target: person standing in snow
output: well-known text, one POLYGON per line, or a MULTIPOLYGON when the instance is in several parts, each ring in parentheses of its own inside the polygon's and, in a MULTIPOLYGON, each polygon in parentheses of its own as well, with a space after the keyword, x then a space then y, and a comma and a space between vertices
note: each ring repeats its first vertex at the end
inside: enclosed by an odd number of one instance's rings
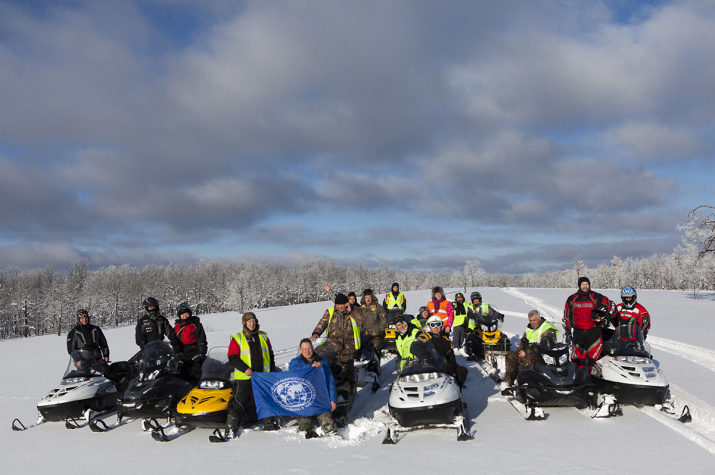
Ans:
POLYGON ((563 324, 571 338, 574 351, 574 359, 580 368, 589 371, 593 361, 599 359, 603 350, 602 329, 607 328, 617 312, 616 305, 606 297, 599 293, 592 291, 590 287, 590 280, 586 277, 580 277, 578 281, 579 290, 569 297, 565 304, 563 319, 563 324))
POLYGON ((192 315, 192 310, 188 303, 184 302, 177 307, 177 316, 179 317, 175 322, 174 330, 180 345, 181 374, 186 380, 197 382, 201 377, 202 364, 206 357, 207 351, 207 341, 205 332, 203 326, 200 321, 199 317, 192 315))
POLYGON ((387 325, 387 314, 383 306, 379 305, 377 297, 373 293, 370 288, 364 290, 361 299, 362 309, 365 319, 365 323, 361 327, 362 347, 372 347, 377 354, 379 359, 384 347, 384 343, 385 329, 387 325))
POLYGON ((646 338, 651 326, 651 321, 649 313, 644 306, 637 302, 637 293, 636 289, 630 286, 625 286, 621 291, 621 297, 622 303, 617 304, 617 312, 612 325, 617 328, 621 324, 627 324, 630 320, 634 319, 642 331, 644 339, 646 338))
POLYGON ((101 329, 97 326, 90 324, 90 318, 86 309, 79 309, 76 313, 77 321, 76 325, 70 331, 67 336, 67 352, 71 355, 73 351, 80 350, 87 350, 97 362, 103 360, 109 362, 109 350, 107 341, 101 329))
POLYGON ((158 340, 162 341, 166 336, 169 341, 175 353, 179 352, 181 346, 171 325, 167 318, 160 314, 159 302, 154 297, 149 297, 142 302, 142 304, 145 310, 145 314, 138 320, 135 332, 135 339, 136 343, 140 348, 140 353, 143 351, 147 343, 158 340))
POLYGON ((312 332, 311 340, 315 341, 325 331, 326 337, 334 341, 337 346, 335 355, 344 379, 349 384, 349 393, 355 386, 355 377, 354 362, 355 354, 361 347, 361 327, 366 321, 361 307, 351 308, 347 297, 340 292, 335 298, 335 305, 327 309, 312 332))
MULTIPOLYGON (((289 371, 294 371, 311 366, 316 368, 320 368, 325 377, 326 383, 331 404, 331 412, 321 414, 317 416, 318 421, 325 435, 332 435, 337 433, 337 429, 333 419, 332 414, 337 408, 337 395, 336 388, 332 372, 327 362, 314 352, 312 341, 308 338, 304 338, 299 345, 300 355, 289 362, 289 371)), ((319 436, 316 432, 312 430, 312 417, 297 417, 298 426, 297 432, 306 432, 306 438, 313 438, 319 436)))
POLYGON ((389 313, 396 314, 397 310, 404 312, 406 309, 406 299, 404 295, 400 291, 399 283, 394 282, 391 287, 391 292, 387 293, 384 298, 383 303, 383 308, 389 313))
POLYGON ((455 354, 459 354, 463 356, 468 356, 466 351, 463 348, 469 323, 468 313, 469 309, 469 305, 465 301, 464 295, 459 291, 455 296, 455 300, 452 305, 454 309, 454 318, 452 328, 452 342, 455 354))
POLYGON ((426 304, 431 316, 435 315, 441 318, 443 322, 443 329, 446 335, 450 335, 454 317, 454 309, 451 303, 445 298, 445 294, 442 287, 437 286, 432 289, 432 299, 426 304))
MULTIPOLYGON (((254 421, 256 417, 254 397, 251 380, 253 374, 259 372, 272 372, 276 370, 273 350, 267 334, 261 330, 256 315, 252 312, 246 312, 242 318, 242 331, 231 336, 228 352, 229 363, 234 367, 234 396, 229 402, 227 413, 227 421, 226 438, 229 439, 233 437, 241 424, 254 421)), ((264 430, 277 430, 278 426, 274 417, 264 418, 264 430)))

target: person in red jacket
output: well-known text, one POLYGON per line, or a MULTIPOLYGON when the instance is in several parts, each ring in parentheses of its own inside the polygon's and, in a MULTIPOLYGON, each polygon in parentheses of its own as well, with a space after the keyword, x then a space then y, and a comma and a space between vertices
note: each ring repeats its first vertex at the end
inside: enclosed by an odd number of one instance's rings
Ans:
POLYGON ((606 297, 590 289, 590 280, 586 277, 581 277, 578 281, 579 290, 568 298, 565 304, 563 323, 571 338, 574 351, 574 358, 580 369, 590 370, 590 362, 599 359, 603 350, 602 329, 608 327, 610 323, 616 314, 616 305, 606 297))
POLYGON ((177 316, 179 317, 175 322, 174 330, 179 343, 179 358, 181 362, 181 373, 184 378, 188 380, 196 383, 200 380, 203 361, 205 360, 207 352, 207 341, 205 332, 199 318, 193 315, 191 308, 188 303, 184 302, 177 307, 177 316))
POLYGON ((630 286, 627 286, 622 289, 621 294, 622 303, 617 304, 617 314, 613 322, 613 326, 617 328, 620 324, 627 324, 631 319, 635 319, 637 324, 641 328, 645 340, 651 325, 651 321, 649 313, 644 306, 637 302, 637 294, 636 289, 630 286))

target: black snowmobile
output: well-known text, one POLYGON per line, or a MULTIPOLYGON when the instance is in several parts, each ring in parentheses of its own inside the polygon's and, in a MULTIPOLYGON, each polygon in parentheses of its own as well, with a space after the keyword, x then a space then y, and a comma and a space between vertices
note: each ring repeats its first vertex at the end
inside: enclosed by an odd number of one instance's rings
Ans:
POLYGON ((137 367, 137 376, 129 382, 127 389, 117 400, 117 413, 118 423, 123 417, 140 418, 166 418, 170 417, 178 402, 192 389, 193 385, 179 376, 179 363, 170 344, 164 341, 154 341, 147 344, 137 367))
POLYGON ((595 384, 585 370, 579 370, 575 362, 570 359, 569 346, 563 343, 555 343, 547 338, 546 342, 536 345, 540 358, 534 365, 525 368, 518 374, 515 387, 511 389, 519 402, 528 407, 575 407, 580 408, 593 407, 596 396, 595 384))

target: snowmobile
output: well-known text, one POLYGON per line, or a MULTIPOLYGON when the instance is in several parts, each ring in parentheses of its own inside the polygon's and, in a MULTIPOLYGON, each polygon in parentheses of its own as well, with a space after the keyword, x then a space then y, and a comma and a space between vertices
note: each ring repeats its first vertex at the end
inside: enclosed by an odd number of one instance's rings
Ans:
POLYGON ((465 347, 468 354, 468 359, 472 360, 483 359, 495 371, 501 374, 505 371, 505 355, 511 348, 511 343, 507 336, 500 329, 503 323, 495 307, 491 306, 494 311, 486 315, 482 315, 478 316, 476 321, 477 325, 475 332, 468 335, 465 342, 465 347))
POLYGON ((127 389, 117 400, 117 419, 120 424, 123 417, 161 418, 170 416, 176 405, 192 388, 192 384, 178 376, 179 363, 170 344, 165 341, 154 341, 147 343, 137 367, 137 376, 129 382, 127 389))
POLYGON ((656 405, 665 403, 669 393, 669 385, 664 374, 652 360, 650 346, 645 341, 640 327, 634 321, 619 325, 612 338, 604 344, 604 356, 595 362, 592 369, 593 379, 600 393, 613 395, 619 404, 656 405))
POLYGON ((53 389, 38 403, 37 407, 42 421, 63 421, 85 417, 89 420, 90 412, 107 412, 115 409, 118 394, 116 384, 104 375, 110 371, 110 366, 103 361, 95 359, 89 350, 76 350, 71 353, 69 362, 59 387, 53 389))
POLYGON ((347 424, 347 416, 352 407, 356 393, 356 386, 358 386, 358 372, 355 368, 355 384, 351 386, 345 378, 335 356, 339 346, 335 340, 328 338, 319 339, 319 344, 315 347, 315 353, 328 363, 331 369, 333 375, 336 388, 337 399, 336 403, 337 407, 333 413, 333 418, 336 424, 340 427, 345 427, 347 424))
POLYGON ((396 444, 398 433, 428 427, 457 428, 459 441, 472 439, 469 431, 469 418, 466 412, 466 405, 462 404, 460 391, 456 382, 451 376, 440 371, 443 361, 432 362, 428 359, 406 359, 397 361, 396 368, 398 376, 391 386, 388 404, 389 412, 396 422, 388 427, 383 444, 396 444))
POLYGON ((539 407, 573 407, 582 408, 595 406, 596 388, 589 375, 583 370, 579 370, 575 362, 570 359, 569 346, 564 343, 555 343, 547 338, 546 342, 536 345, 540 358, 534 365, 525 368, 518 374, 515 387, 509 389, 516 397, 518 401, 528 408, 539 407))
POLYGON ((380 360, 376 352, 370 347, 362 348, 356 353, 355 362, 355 366, 357 374, 356 379, 358 387, 364 387, 370 385, 372 392, 376 392, 380 388, 379 377, 382 373, 382 369, 380 364, 380 360))
POLYGON ((231 380, 234 369, 228 362, 228 347, 215 347, 210 350, 208 356, 202 366, 202 374, 199 384, 178 402, 175 414, 175 421, 178 426, 185 426, 201 428, 214 428, 223 427, 226 422, 228 400, 233 396, 231 380))

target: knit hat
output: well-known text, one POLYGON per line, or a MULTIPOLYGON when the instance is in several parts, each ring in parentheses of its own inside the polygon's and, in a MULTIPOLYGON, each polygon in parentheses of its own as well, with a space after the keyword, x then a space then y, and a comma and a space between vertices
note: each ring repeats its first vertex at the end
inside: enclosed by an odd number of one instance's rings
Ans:
POLYGON ((248 312, 244 314, 242 318, 242 324, 245 325, 247 321, 248 321, 252 319, 257 319, 256 315, 252 312, 248 312))
POLYGON ((368 295, 374 295, 372 289, 368 288, 366 289, 364 289, 362 294, 363 296, 368 295))
POLYGON ((578 287, 580 287, 583 282, 587 282, 589 284, 589 288, 591 284, 589 278, 585 277, 580 277, 578 280, 578 287))
POLYGON ((341 293, 339 293, 335 298, 335 299, 334 303, 337 305, 343 304, 347 304, 348 303, 348 299, 347 296, 341 293))

